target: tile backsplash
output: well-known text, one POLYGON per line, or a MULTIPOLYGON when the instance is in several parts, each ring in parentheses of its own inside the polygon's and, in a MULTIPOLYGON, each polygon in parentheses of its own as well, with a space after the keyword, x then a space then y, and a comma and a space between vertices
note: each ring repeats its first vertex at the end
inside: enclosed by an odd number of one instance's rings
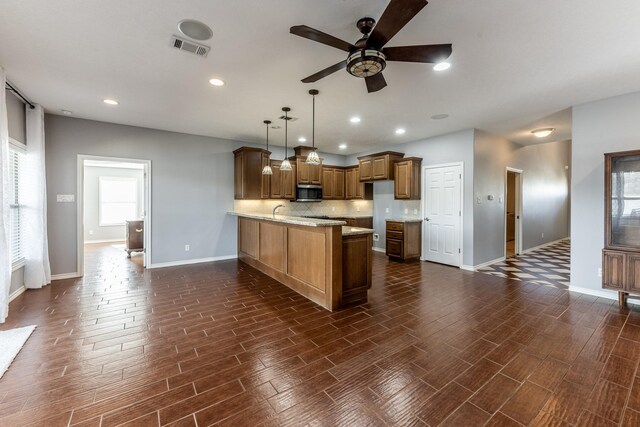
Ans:
POLYGON ((362 200, 324 200, 320 202, 293 202, 282 200, 236 200, 234 203, 234 211, 239 212, 271 213, 274 207, 280 204, 285 205, 278 210, 278 214, 292 216, 310 216, 315 215, 322 216, 326 215, 330 216, 335 215, 354 215, 373 216, 373 202, 362 200))

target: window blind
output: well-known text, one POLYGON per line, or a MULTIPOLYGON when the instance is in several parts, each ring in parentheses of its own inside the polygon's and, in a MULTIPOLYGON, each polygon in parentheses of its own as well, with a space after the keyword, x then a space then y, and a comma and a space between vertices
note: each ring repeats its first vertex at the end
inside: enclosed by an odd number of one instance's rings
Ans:
POLYGON ((11 257, 12 264, 15 265, 24 261, 23 246, 23 206, 21 203, 21 194, 22 178, 24 163, 24 153, 10 146, 9 151, 10 189, 11 187, 10 202, 11 257))

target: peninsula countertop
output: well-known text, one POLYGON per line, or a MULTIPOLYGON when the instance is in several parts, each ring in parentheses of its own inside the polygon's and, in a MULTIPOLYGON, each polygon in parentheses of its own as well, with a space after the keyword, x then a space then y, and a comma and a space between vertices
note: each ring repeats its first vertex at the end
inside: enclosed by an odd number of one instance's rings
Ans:
POLYGON ((387 222, 398 222, 405 223, 422 222, 422 219, 418 217, 392 217, 390 218, 385 218, 386 223, 387 222))
POLYGON ((240 217, 250 218, 270 221, 296 225, 316 227, 337 226, 346 226, 346 221, 320 219, 280 215, 276 215, 259 213, 251 213, 230 211, 228 214, 240 217))
POLYGON ((342 229, 342 236, 363 235, 369 234, 373 234, 375 230, 366 228, 357 227, 343 226, 342 229))

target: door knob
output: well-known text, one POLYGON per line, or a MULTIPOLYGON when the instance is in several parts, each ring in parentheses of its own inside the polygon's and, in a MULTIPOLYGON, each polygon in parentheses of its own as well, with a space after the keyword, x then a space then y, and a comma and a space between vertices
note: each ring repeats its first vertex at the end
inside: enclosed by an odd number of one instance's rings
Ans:
POLYGON ((424 219, 425 221, 429 221, 431 220, 427 217, 425 217, 424 219))

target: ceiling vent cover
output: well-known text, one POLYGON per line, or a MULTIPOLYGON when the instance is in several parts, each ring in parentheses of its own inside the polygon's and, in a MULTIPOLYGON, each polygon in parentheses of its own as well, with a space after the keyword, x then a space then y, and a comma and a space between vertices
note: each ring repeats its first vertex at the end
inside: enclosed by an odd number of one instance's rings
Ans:
POLYGON ((196 43, 180 37, 174 35, 172 38, 172 45, 173 47, 196 55, 202 57, 206 57, 210 51, 210 47, 196 43))

